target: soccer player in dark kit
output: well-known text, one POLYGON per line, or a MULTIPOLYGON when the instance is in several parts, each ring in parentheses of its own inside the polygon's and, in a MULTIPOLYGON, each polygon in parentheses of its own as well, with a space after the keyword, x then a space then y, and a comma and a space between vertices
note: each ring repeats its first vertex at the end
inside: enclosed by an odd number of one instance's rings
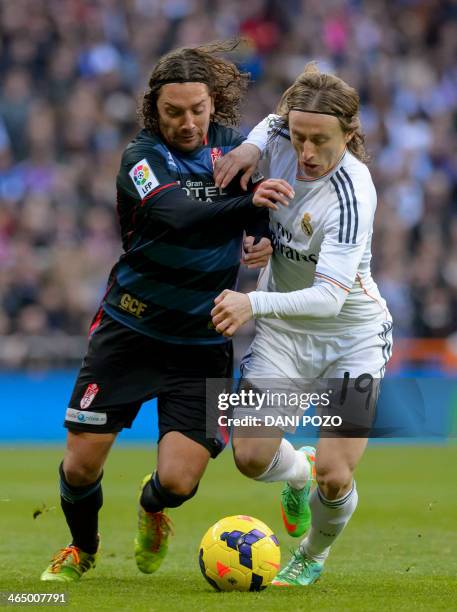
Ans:
POLYGON ((177 50, 161 58, 153 70, 142 105, 143 128, 125 150, 117 179, 118 208, 124 252, 113 268, 100 309, 91 324, 89 345, 66 412, 67 445, 60 471, 61 505, 72 536, 71 544, 58 552, 41 576, 41 580, 74 581, 96 564, 98 544, 98 513, 102 505, 102 468, 118 432, 131 425, 143 402, 157 396, 159 428, 157 469, 143 479, 139 499, 135 557, 138 568, 146 574, 157 570, 165 555, 172 522, 164 509, 177 507, 194 496, 209 460, 221 451, 225 443, 217 436, 206 438, 205 379, 231 377, 232 343, 215 331, 210 314, 215 297, 225 288, 235 288, 241 255, 250 267, 264 267, 272 251, 268 236, 268 216, 263 207, 273 207, 268 198, 284 203, 289 190, 281 179, 266 195, 261 188, 249 196, 240 190, 238 178, 226 191, 215 187, 212 168, 216 159, 240 144, 244 138, 228 126, 238 124, 240 103, 249 78, 217 53, 233 50, 235 43, 217 43, 204 47, 177 50))

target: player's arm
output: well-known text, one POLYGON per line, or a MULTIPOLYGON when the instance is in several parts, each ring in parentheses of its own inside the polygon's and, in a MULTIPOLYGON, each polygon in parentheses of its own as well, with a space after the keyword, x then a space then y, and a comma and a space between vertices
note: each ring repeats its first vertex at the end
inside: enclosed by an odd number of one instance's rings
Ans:
POLYGON ((271 243, 269 225, 269 216, 266 210, 262 210, 258 211, 265 214, 259 215, 257 219, 246 227, 246 234, 243 241, 243 250, 242 263, 249 269, 264 268, 268 263, 273 251, 271 243))
POLYGON ((264 292, 256 291, 246 294, 225 290, 215 299, 215 306, 211 312, 213 323, 217 331, 225 336, 230 337, 245 323, 253 318, 277 318, 281 319, 328 318, 337 316, 340 311, 350 290, 338 284, 316 277, 312 287, 290 292, 264 292))
POLYGON ((247 190, 249 181, 256 169, 262 154, 266 150, 270 134, 273 126, 278 117, 277 115, 269 115, 253 128, 244 142, 240 145, 215 162, 214 177, 216 186, 224 188, 235 178, 238 173, 242 172, 240 182, 242 189, 247 190))
MULTIPOLYGON (((259 269, 265 267, 268 263, 273 251, 271 240, 271 234, 269 224, 269 214, 267 209, 263 208, 254 210, 249 214, 249 218, 245 228, 245 237, 243 241, 243 250, 242 263, 249 269, 259 269)), ((259 174, 259 182, 253 183, 251 178, 248 185, 248 190, 253 191, 257 190, 263 181, 263 177, 259 174)))
POLYGON ((288 189, 281 184, 286 181, 277 180, 274 190, 255 198, 252 194, 233 197, 227 196, 210 205, 190 198, 166 169, 164 160, 159 153, 153 152, 135 163, 123 161, 118 177, 117 186, 119 191, 125 193, 137 201, 136 214, 137 221, 144 228, 151 226, 183 231, 199 224, 207 223, 217 219, 218 223, 239 218, 241 224, 246 219, 246 215, 256 207, 266 207, 277 211, 277 203, 282 201, 282 196, 288 193, 288 189), (271 199, 275 194, 280 197, 271 199))

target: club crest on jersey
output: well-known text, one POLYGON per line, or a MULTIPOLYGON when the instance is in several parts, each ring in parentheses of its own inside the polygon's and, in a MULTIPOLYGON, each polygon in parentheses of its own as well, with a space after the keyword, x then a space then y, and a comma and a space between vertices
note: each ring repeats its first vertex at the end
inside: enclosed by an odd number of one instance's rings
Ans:
POLYGON ((311 218, 310 214, 306 212, 306 214, 305 212, 301 221, 301 228, 303 232, 309 236, 313 235, 313 228, 311 224, 311 218))
POLYGON ((214 168, 216 161, 222 157, 223 155, 222 149, 219 147, 215 147, 211 148, 211 159, 213 168, 214 168))
POLYGON ((87 409, 92 403, 96 396, 99 391, 99 386, 94 383, 88 385, 84 394, 80 402, 80 408, 83 410, 87 409))

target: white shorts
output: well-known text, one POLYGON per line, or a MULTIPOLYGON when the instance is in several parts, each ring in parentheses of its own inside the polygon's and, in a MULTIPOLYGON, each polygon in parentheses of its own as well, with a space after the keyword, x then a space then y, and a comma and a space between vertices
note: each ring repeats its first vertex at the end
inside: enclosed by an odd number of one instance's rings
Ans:
MULTIPOLYGON (((314 398, 312 402, 317 414, 329 417, 341 416, 347 436, 354 437, 368 433, 375 417, 379 385, 392 351, 392 322, 388 319, 366 326, 352 329, 337 336, 308 334, 300 336, 277 332, 260 322, 255 338, 240 367, 242 378, 239 389, 252 390, 259 394, 249 408, 235 410, 235 417, 246 415, 257 418, 259 424, 270 423, 280 430, 291 432, 303 422, 302 416, 311 408, 306 400, 314 398), (263 405, 258 399, 263 395, 263 405), (285 417, 289 417, 289 422, 285 422, 285 417)), ((321 427, 321 435, 326 433, 321 427)))
POLYGON ((249 350, 242 360, 240 367, 243 378, 273 378, 294 379, 343 378, 348 371, 351 380, 365 374, 369 374, 374 378, 382 378, 388 361, 392 353, 392 320, 379 320, 368 326, 350 328, 344 333, 336 335, 303 334, 303 335, 279 333, 262 320, 256 323, 256 334, 249 350))

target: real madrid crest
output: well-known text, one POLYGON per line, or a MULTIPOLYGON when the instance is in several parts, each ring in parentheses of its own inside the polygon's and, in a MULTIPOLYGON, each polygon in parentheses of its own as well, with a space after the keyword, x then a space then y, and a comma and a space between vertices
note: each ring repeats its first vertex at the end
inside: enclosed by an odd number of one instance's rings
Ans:
POLYGON ((311 223, 311 218, 310 214, 306 212, 306 214, 305 212, 301 221, 301 228, 306 235, 311 236, 313 233, 313 229, 311 223))

